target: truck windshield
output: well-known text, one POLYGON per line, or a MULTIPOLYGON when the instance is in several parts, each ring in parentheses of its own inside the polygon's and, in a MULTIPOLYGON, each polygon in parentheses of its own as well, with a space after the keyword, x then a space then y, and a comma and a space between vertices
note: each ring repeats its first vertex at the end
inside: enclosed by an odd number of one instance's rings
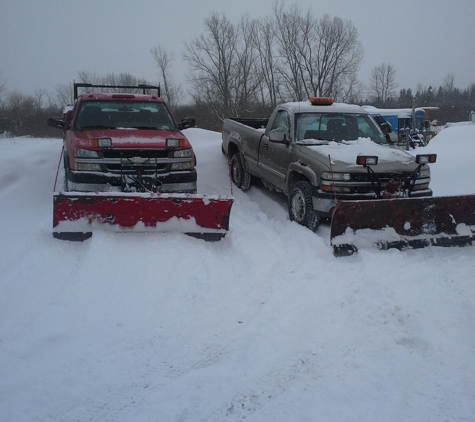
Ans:
POLYGON ((380 144, 388 144, 380 129, 374 121, 369 115, 365 114, 329 113, 301 113, 296 115, 296 140, 317 140, 334 141, 339 142, 356 140, 359 138, 369 138, 374 142, 380 144))
POLYGON ((80 130, 97 128, 124 129, 148 129, 176 131, 175 124, 167 108, 163 103, 143 101, 109 101, 82 101, 75 123, 75 128, 80 130))

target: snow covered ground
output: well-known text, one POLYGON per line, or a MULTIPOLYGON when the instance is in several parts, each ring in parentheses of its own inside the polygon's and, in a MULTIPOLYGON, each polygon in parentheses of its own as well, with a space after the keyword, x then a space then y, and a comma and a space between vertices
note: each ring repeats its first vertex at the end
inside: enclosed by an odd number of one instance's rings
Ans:
MULTIPOLYGON (((156 234, 97 233, 83 244, 54 240, 51 234, 53 186, 61 148, 60 139, 0 139, 0 421, 262 421, 474 421, 475 409, 475 247, 397 251, 362 250, 350 258, 334 258, 329 243, 329 226, 322 225, 316 235, 288 220, 285 198, 255 185, 247 194, 235 189, 229 234, 221 242, 207 243, 178 233, 156 234)), ((475 194, 475 125, 455 125, 441 131, 423 151, 438 153, 438 162, 432 166, 434 195, 475 194)), ((231 189, 219 133, 190 128, 187 133, 198 154, 199 193, 230 195, 231 189)))

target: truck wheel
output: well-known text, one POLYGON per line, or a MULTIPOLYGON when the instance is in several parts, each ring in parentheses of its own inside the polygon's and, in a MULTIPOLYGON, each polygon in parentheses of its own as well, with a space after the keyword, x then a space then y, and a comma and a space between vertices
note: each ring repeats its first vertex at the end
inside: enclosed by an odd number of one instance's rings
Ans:
POLYGON ((232 156, 231 163, 231 175, 233 183, 239 188, 243 191, 249 190, 251 183, 251 176, 247 170, 246 171, 244 167, 239 153, 237 153, 232 156))
POLYGON ((300 181, 293 186, 289 197, 289 217, 291 221, 296 221, 297 223, 306 227, 312 231, 316 230, 319 224, 319 218, 314 212, 312 196, 312 189, 310 183, 304 181, 300 181))

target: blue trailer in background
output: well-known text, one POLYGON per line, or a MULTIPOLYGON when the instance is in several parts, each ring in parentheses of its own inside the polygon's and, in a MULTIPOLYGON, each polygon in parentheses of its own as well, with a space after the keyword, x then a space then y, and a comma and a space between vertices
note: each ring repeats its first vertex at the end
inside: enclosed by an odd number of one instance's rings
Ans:
POLYGON ((426 128, 426 114, 424 108, 415 108, 416 131, 414 131, 413 124, 413 117, 412 108, 388 109, 381 109, 371 106, 363 106, 364 109, 368 111, 372 115, 380 115, 391 125, 392 131, 396 133, 400 136, 405 136, 405 132, 406 128, 409 128, 411 134, 422 133, 426 128))
POLYGON ((426 110, 433 109, 437 107, 417 108, 381 109, 371 106, 363 106, 364 109, 370 113, 384 131, 389 129, 385 127, 381 126, 381 122, 386 122, 390 124, 389 132, 394 132, 397 136, 397 141, 393 143, 403 146, 414 148, 417 146, 426 146, 430 139, 430 125, 426 110), (406 131, 408 128, 408 139, 406 139, 406 131), (413 127, 415 121, 415 128, 413 127))

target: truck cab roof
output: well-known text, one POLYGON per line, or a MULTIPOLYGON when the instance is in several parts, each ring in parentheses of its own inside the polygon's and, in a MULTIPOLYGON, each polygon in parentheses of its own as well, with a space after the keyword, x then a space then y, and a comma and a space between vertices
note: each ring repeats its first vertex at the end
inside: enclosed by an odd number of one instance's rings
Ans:
POLYGON ((291 102, 282 104, 277 108, 282 109, 286 109, 294 113, 310 113, 314 112, 337 113, 358 113, 369 114, 368 112, 358 105, 341 103, 333 103, 330 105, 314 105, 309 101, 297 102, 291 102))

